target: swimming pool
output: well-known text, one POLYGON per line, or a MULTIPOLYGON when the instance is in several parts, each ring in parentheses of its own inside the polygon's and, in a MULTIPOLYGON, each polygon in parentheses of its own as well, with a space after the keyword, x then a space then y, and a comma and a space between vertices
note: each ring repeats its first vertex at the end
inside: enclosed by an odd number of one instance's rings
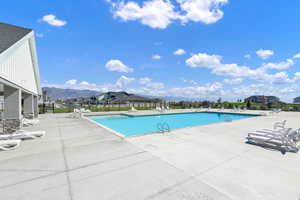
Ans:
POLYGON ((186 113, 166 114, 152 115, 134 116, 120 115, 98 116, 93 116, 87 117, 91 120, 101 125, 111 129, 125 136, 130 136, 144 134, 148 133, 159 132, 163 128, 168 128, 172 130, 179 128, 197 126, 215 123, 222 122, 226 121, 226 119, 233 120, 244 119, 259 116, 257 115, 244 114, 230 113, 223 113, 201 112, 195 112, 191 113, 186 113))

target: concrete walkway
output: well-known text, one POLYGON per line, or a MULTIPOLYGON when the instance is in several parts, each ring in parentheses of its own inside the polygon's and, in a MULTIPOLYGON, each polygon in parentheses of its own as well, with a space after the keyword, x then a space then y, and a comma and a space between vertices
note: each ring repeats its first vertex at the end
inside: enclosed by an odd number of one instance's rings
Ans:
POLYGON ((82 200, 105 199, 119 200, 168 199, 172 200, 215 199, 264 199, 276 200, 300 198, 300 154, 292 153, 283 154, 278 151, 266 149, 252 145, 246 144, 244 138, 247 132, 255 129, 271 127, 274 121, 287 119, 290 127, 300 127, 300 113, 283 113, 272 116, 240 120, 229 123, 222 123, 190 128, 179 129, 166 134, 156 134, 123 139, 84 119, 68 119, 65 114, 52 114, 42 115, 40 124, 30 129, 35 130, 47 130, 47 136, 41 139, 24 141, 18 150, 7 152, 0 152, 0 199, 11 200, 82 200))

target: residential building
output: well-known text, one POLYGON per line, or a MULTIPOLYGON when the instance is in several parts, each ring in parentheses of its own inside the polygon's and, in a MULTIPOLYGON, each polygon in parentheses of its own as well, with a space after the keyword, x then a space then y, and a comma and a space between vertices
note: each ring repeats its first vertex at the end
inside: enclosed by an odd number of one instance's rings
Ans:
POLYGON ((296 99, 295 97, 293 102, 296 104, 300 104, 300 97, 296 97, 296 99))
POLYGON ((37 117, 38 113, 38 102, 41 97, 42 93, 40 85, 40 78, 37 57, 35 41, 34 31, 30 29, 2 23, 0 23, 0 92, 4 98, 3 118, 7 124, 12 124, 9 126, 19 126, 22 118, 22 114, 37 117))
POLYGON ((245 99, 244 102, 259 103, 279 103, 280 101, 281 100, 277 97, 275 96, 271 96, 257 95, 253 95, 255 96, 251 96, 245 99))

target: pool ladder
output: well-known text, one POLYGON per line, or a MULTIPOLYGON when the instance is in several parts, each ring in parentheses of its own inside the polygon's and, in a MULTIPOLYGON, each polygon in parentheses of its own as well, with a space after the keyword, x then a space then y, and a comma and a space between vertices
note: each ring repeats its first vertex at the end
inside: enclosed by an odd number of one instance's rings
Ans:
POLYGON ((232 122, 232 120, 230 116, 228 115, 224 115, 224 121, 227 122, 232 122))
POLYGON ((157 124, 158 132, 162 133, 169 132, 170 132, 170 127, 168 123, 164 122, 165 123, 159 123, 157 124))

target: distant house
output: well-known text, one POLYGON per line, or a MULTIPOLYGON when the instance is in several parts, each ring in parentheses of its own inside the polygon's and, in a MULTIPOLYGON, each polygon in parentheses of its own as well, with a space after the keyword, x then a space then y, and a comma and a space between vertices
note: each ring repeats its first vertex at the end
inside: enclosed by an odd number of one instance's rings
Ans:
POLYGON ((296 104, 300 104, 300 97, 296 97, 296 99, 295 97, 293 102, 296 104))
POLYGON ((268 96, 258 95, 254 95, 256 96, 251 96, 245 99, 244 102, 259 103, 264 103, 262 102, 269 103, 279 103, 280 101, 280 99, 278 97, 274 96, 268 96))

